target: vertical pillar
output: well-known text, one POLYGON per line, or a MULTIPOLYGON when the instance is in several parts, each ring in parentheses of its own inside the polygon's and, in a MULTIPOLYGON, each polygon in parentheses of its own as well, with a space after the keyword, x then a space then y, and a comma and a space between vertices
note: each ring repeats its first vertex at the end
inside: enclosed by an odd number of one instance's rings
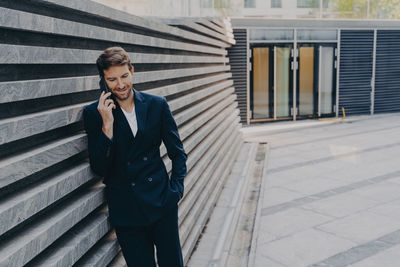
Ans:
POLYGON ((337 70, 336 81, 336 105, 335 109, 336 113, 336 117, 340 116, 339 115, 339 92, 340 84, 339 86, 340 78, 340 64, 341 46, 341 29, 338 29, 337 48, 337 65, 336 72, 337 70))
POLYGON ((377 37, 377 29, 374 29, 374 33, 373 50, 373 64, 372 68, 371 87, 371 115, 374 115, 374 106, 375 88, 375 82, 376 64, 376 55, 377 37))

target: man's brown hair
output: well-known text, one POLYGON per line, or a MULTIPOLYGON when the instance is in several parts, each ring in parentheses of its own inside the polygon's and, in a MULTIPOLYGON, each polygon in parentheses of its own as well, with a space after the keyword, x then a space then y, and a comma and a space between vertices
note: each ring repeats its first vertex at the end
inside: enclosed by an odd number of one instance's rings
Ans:
POLYGON ((104 70, 109 68, 109 67, 118 65, 119 66, 127 64, 129 69, 130 70, 131 70, 133 66, 132 65, 129 57, 127 53, 123 48, 119 47, 110 47, 106 49, 102 52, 102 53, 98 58, 96 62, 97 67, 99 72, 100 77, 104 77, 104 70))

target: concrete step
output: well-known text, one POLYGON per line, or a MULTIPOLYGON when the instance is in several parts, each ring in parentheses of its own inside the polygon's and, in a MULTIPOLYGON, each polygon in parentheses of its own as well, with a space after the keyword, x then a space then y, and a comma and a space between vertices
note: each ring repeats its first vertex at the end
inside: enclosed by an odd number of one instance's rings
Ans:
MULTIPOLYGON (((258 182, 253 182, 260 180, 260 166, 264 165, 266 146, 265 144, 251 143, 245 143, 242 148, 230 174, 207 224, 188 262, 188 266, 233 266, 226 263, 233 261, 230 258, 232 251, 237 252, 242 249, 241 245, 244 239, 249 240, 248 235, 243 235, 240 230, 248 220, 246 215, 255 213, 255 209, 257 202, 257 196, 255 196, 254 191, 257 186, 258 182)), ((247 240, 244 244, 250 244, 247 240)), ((247 230, 251 231, 252 227, 247 230)))
POLYGON ((248 264, 251 248, 252 246, 255 227, 256 216, 258 209, 262 204, 260 203, 261 187, 264 172, 266 169, 268 145, 264 143, 260 143, 257 147, 255 158, 253 164, 253 168, 248 181, 248 185, 244 194, 241 205, 239 214, 237 220, 237 224, 230 237, 230 241, 225 249, 223 257, 224 263, 218 266, 253 266, 248 264))

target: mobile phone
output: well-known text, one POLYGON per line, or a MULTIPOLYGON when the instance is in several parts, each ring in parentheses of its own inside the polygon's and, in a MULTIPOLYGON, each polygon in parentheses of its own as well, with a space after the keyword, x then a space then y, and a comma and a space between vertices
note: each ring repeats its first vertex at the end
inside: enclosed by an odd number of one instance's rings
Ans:
MULTIPOLYGON (((110 91, 104 78, 105 77, 102 77, 99 82, 100 89, 106 93, 110 92, 110 91)), ((109 97, 111 96, 107 97, 107 99, 112 99, 109 97)))

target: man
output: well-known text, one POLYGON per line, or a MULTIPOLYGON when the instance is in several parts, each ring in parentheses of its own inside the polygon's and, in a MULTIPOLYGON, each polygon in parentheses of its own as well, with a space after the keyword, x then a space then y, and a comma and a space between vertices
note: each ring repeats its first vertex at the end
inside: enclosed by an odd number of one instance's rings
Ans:
POLYGON ((132 77, 134 70, 126 51, 119 47, 112 47, 103 51, 97 60, 97 66, 103 87, 111 92, 102 92, 98 101, 86 107, 83 112, 85 129, 87 133, 90 164, 93 171, 104 178, 105 192, 109 210, 110 222, 115 227, 117 238, 128 266, 137 266, 142 267, 155 266, 154 245, 156 248, 158 266, 175 267, 183 266, 182 256, 178 230, 178 201, 182 198, 184 189, 183 181, 186 174, 186 155, 178 133, 178 129, 165 99, 160 97, 137 91, 132 87, 132 77), (172 162, 172 173, 170 179, 160 155, 161 140, 165 145, 168 156, 172 162))

